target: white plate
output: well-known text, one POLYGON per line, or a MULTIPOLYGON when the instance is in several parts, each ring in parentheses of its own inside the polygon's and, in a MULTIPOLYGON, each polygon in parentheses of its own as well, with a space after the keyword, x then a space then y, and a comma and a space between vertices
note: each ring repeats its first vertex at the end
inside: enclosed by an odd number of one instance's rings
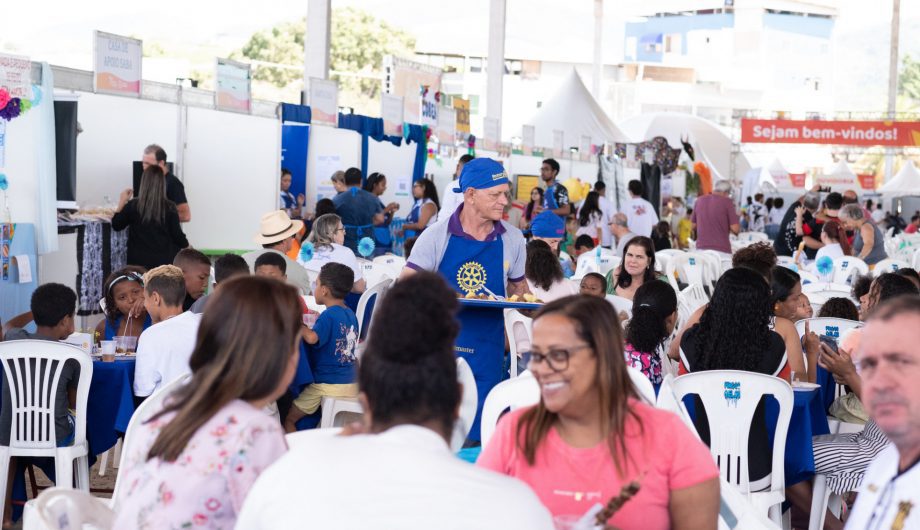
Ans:
POLYGON ((820 388, 820 384, 805 382, 795 382, 792 386, 794 391, 809 391, 814 390, 820 388))

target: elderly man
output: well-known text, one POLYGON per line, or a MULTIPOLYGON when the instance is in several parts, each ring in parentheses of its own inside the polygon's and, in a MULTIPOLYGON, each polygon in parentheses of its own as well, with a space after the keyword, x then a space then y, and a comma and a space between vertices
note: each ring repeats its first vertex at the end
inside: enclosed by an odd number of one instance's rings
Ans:
MULTIPOLYGON (((456 191, 463 193, 463 202, 453 214, 429 227, 418 237, 401 275, 402 279, 422 270, 439 272, 461 297, 470 297, 491 293, 501 296, 528 293, 525 271, 525 241, 521 231, 501 219, 508 201, 509 181, 501 164, 489 158, 477 158, 464 165, 456 191)), ((502 308, 464 306, 458 317, 462 326, 455 345, 455 352, 468 362, 476 378, 479 397, 479 411, 486 395, 502 379, 504 354, 504 318, 502 308)), ((479 440, 479 415, 470 432, 470 439, 479 440)))
POLYGON ((628 226, 628 219, 625 213, 618 213, 613 216, 613 221, 609 224, 611 231, 617 242, 616 255, 623 258, 626 246, 631 239, 638 235, 632 232, 631 232, 628 226))
POLYGON ((860 342, 861 348, 856 360, 861 382, 862 401, 870 416, 893 444, 879 454, 868 468, 853 510, 847 522, 847 529, 897 529, 920 528, 920 423, 920 385, 916 384, 920 376, 920 296, 899 297, 879 308, 864 328, 860 342))
POLYGON ((254 270, 257 258, 267 252, 273 252, 283 256, 287 264, 286 273, 288 283, 298 288, 302 295, 310 294, 311 290, 310 281, 306 269, 286 255, 291 249, 293 244, 293 238, 303 227, 303 221, 290 219, 284 210, 277 210, 261 216, 260 231, 254 238, 254 242, 262 245, 263 249, 247 253, 242 256, 250 270, 254 270))
POLYGON ((731 183, 727 180, 720 180, 714 186, 712 193, 698 198, 690 220, 697 232, 697 250, 712 250, 724 254, 730 259, 732 252, 729 236, 740 232, 740 221, 734 203, 730 197, 731 193, 731 183))

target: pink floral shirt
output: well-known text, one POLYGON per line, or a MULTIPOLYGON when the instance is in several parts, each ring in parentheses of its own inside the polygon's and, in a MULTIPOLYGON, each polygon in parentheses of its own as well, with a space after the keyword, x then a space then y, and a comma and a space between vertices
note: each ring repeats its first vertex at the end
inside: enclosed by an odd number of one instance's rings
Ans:
POLYGON ((120 494, 115 528, 160 529, 184 528, 207 529, 232 529, 247 494, 259 474, 287 451, 282 428, 278 420, 242 401, 235 400, 224 407, 196 432, 175 463, 164 463, 159 458, 147 461, 146 456, 161 429, 172 419, 173 413, 143 425, 136 432, 137 437, 120 470, 125 488, 120 494))
POLYGON ((662 374, 661 360, 658 353, 651 353, 639 352, 630 344, 626 342, 624 352, 627 365, 639 370, 655 385, 660 385, 663 379, 662 374))

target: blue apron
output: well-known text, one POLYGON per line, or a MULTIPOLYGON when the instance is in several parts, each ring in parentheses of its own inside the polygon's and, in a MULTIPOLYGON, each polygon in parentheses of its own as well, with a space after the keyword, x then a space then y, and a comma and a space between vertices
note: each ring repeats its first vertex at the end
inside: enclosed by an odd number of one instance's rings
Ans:
MULTIPOLYGON (((463 307, 458 315, 460 329, 455 345, 457 356, 464 358, 471 368, 477 384, 478 396, 478 409, 468 439, 480 441, 480 418, 484 400, 493 387, 502 380, 504 360, 504 317, 502 308, 463 307)), ((463 295, 469 292, 485 293, 479 288, 483 285, 497 295, 505 295, 503 244, 500 236, 492 241, 478 241, 456 236, 451 236, 438 270, 453 288, 463 295)))
MULTIPOLYGON (((407 217, 405 222, 415 224, 413 223, 418 223, 420 215, 421 202, 420 200, 416 200, 407 217)), ((405 230, 405 237, 408 238, 418 236, 418 232, 414 230, 405 230)))

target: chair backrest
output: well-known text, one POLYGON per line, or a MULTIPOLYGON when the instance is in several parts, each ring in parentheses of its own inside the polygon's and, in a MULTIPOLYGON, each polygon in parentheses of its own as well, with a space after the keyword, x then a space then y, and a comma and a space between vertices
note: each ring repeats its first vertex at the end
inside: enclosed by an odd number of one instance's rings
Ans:
POLYGON ((697 310, 700 307, 709 303, 709 297, 701 285, 697 284, 692 284, 678 292, 678 299, 684 299, 691 314, 697 310))
POLYGON ((651 382, 640 370, 627 366, 627 371, 629 376, 641 399, 648 405, 654 406, 656 402, 656 397, 654 388, 651 382))
POLYGON ((358 332, 358 337, 363 339, 369 332, 372 322, 373 308, 371 314, 366 316, 367 307, 373 297, 375 299, 373 307, 374 308, 378 307, 390 285, 394 281, 390 279, 386 279, 371 287, 367 288, 360 298, 357 307, 356 315, 359 327, 358 332))
POLYGON ((732 268, 731 259, 724 256, 716 251, 709 250, 698 252, 708 259, 707 262, 711 270, 710 274, 715 278, 712 281, 713 285, 717 281, 725 271, 732 268))
POLYGON ((843 256, 834 259, 834 270, 833 283, 850 285, 853 276, 859 274, 864 275, 869 273, 868 265, 862 260, 856 257, 850 256, 843 256))
POLYGON ((819 283, 813 283, 803 284, 802 291, 807 294, 823 292, 844 292, 848 293, 851 291, 851 287, 847 284, 825 283, 817 282, 819 283))
POLYGON ((379 270, 382 274, 391 279, 397 279, 406 264, 406 259, 402 257, 391 254, 375 257, 373 260, 373 267, 375 271, 379 270))
POLYGON ((31 528, 47 530, 72 530, 84 528, 95 528, 104 529, 113 528, 116 512, 106 504, 105 500, 92 496, 89 492, 59 487, 52 487, 45 490, 36 498, 29 516, 30 521, 24 521, 24 528, 31 528))
POLYGON ((669 264, 668 271, 669 278, 675 271, 684 284, 698 284, 706 288, 711 288, 718 279, 717 267, 721 265, 714 265, 712 257, 700 252, 689 252, 674 256, 669 264))
POLYGON ((599 273, 605 276, 607 275, 607 273, 615 269, 619 266, 621 262, 621 258, 617 256, 608 254, 602 254, 599 259, 599 273))
MULTIPOLYGON (((141 403, 135 411, 130 420, 124 436, 119 467, 123 472, 126 468, 126 458, 135 451, 136 438, 138 429, 148 420, 163 409, 165 400, 179 387, 184 384, 191 378, 191 374, 184 374, 164 385, 141 403)), ((113 509, 117 510, 121 495, 121 491, 124 487, 122 477, 124 473, 119 473, 116 479, 111 500, 111 505, 113 509)))
POLYGON ((511 377, 517 377, 517 358, 524 350, 528 349, 532 341, 532 318, 525 316, 515 309, 504 309, 504 318, 505 330, 509 345, 511 363, 510 372, 511 377))
POLYGON ((913 251, 910 263, 911 263, 911 268, 920 271, 920 248, 913 251))
POLYGON ((813 284, 817 285, 820 281, 818 277, 814 274, 810 272, 803 270, 799 270, 797 273, 799 274, 803 288, 807 285, 813 284))
POLYGON ((678 415, 695 436, 699 437, 694 424, 684 404, 676 395, 674 391, 674 385, 675 375, 668 374, 663 377, 656 400, 655 406, 660 409, 672 412, 678 415))
POLYGON ((777 256, 777 265, 785 267, 797 271, 799 266, 796 263, 794 258, 790 256, 777 256))
POLYGON ((751 424, 756 407, 764 395, 772 395, 780 405, 774 438, 771 482, 770 491, 782 491, 784 487, 784 458, 786 439, 793 406, 793 390, 787 382, 775 377, 750 372, 730 370, 714 370, 692 373, 674 379, 673 387, 676 397, 681 400, 688 395, 698 395, 705 409, 710 431, 710 449, 720 470, 721 477, 745 493, 750 493, 748 442, 751 424))
POLYGON ((625 312, 630 320, 632 316, 633 301, 617 295, 607 294, 605 299, 614 306, 615 312, 619 315, 620 312, 625 312))
POLYGON ((889 258, 880 261, 876 264, 872 272, 875 277, 885 273, 894 273, 903 268, 910 268, 910 264, 903 260, 889 258))
POLYGON ((79 364, 80 372, 76 395, 76 421, 74 437, 74 445, 86 442, 86 416, 88 395, 93 369, 92 360, 83 350, 75 346, 58 342, 39 340, 18 340, 0 343, 0 361, 11 398, 11 418, 10 447, 25 449, 54 450, 57 445, 55 426, 55 407, 58 384, 66 362, 71 360, 79 364))
POLYGON ((481 425, 481 443, 484 448, 493 434, 498 421, 503 412, 507 409, 514 410, 521 407, 532 406, 540 401, 540 390, 535 378, 528 371, 521 376, 503 381, 494 387, 486 397, 482 410, 481 425))
POLYGON ((457 358, 457 368, 458 380, 462 385, 462 395, 460 408, 458 417, 454 425, 454 430, 451 441, 451 447, 454 452, 458 452, 462 448, 467 437, 474 422, 478 406, 478 389, 474 375, 468 363, 462 358, 457 358))
POLYGON ((599 273, 600 269, 600 263, 601 254, 595 249, 594 251, 586 252, 579 256, 576 265, 576 269, 572 278, 579 280, 589 273, 599 273))
POLYGON ((864 325, 862 322, 839 318, 821 317, 803 319, 795 322, 795 328, 800 338, 804 335, 806 322, 808 322, 811 331, 819 335, 824 335, 838 340, 847 332, 852 329, 860 328, 864 325))

